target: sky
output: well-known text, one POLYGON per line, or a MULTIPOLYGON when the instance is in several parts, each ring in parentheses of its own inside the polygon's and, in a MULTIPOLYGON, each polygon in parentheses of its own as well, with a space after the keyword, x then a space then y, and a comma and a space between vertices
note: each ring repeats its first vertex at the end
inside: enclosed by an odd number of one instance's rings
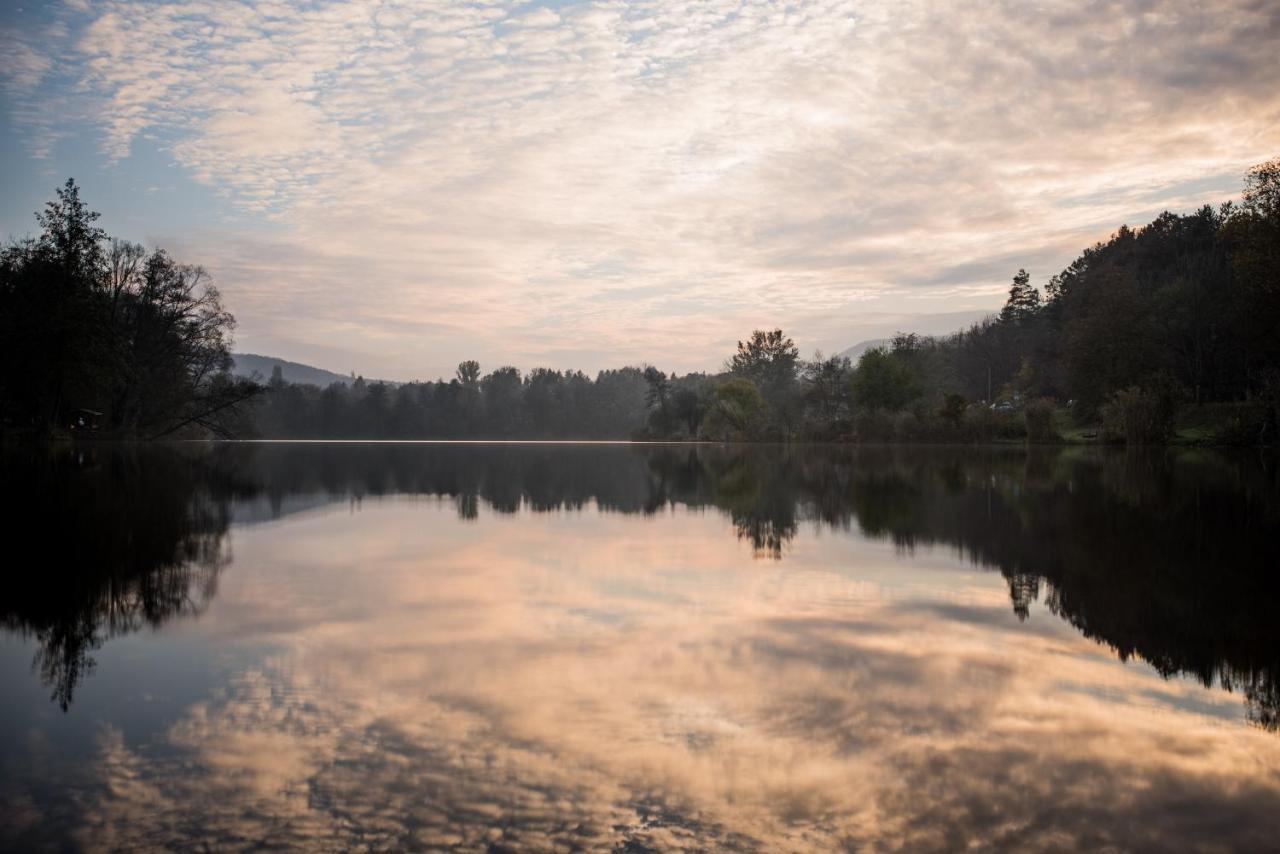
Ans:
POLYGON ((392 380, 449 376, 459 360, 587 370, 645 363, 676 371, 716 369, 751 329, 781 326, 809 356, 906 329, 939 334, 998 308, 1019 266, 1039 284, 1118 226, 1237 197, 1245 169, 1280 153, 1280 5, 1268 0, 1040 0, 956 4, 923 0, 798 0, 794 2, 328 2, 321 0, 18 3, 0 10, 0 233, 17 239, 35 232, 34 211, 71 175, 108 230, 207 267, 237 321, 236 349, 392 380))

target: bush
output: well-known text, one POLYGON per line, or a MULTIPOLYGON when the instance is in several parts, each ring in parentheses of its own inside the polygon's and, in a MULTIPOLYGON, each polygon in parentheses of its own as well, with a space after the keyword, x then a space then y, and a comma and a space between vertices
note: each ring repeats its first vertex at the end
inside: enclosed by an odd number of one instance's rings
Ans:
POLYGON ((1175 421, 1175 429, 1180 439, 1197 443, 1210 443, 1218 445, 1256 445, 1274 438, 1274 429, 1269 422, 1271 415, 1269 402, 1255 399, 1255 401, 1217 402, 1182 408, 1175 421))
MULTIPOLYGON (((983 405, 973 405, 961 411, 958 420, 942 411, 935 411, 926 406, 917 407, 915 411, 862 410, 855 412, 852 421, 852 439, 857 442, 899 442, 966 443, 1017 440, 1026 437, 1027 433, 1022 414, 1017 412, 996 412, 983 405)), ((1048 406, 1052 425, 1053 407, 1051 401, 1048 406)), ((1057 435, 1050 428, 1049 439, 1057 435)))
POLYGON ((970 406, 965 415, 965 424, 973 441, 987 441, 1024 438, 1026 434, 1024 421, 1017 412, 997 412, 983 405, 970 406))
POLYGON ((944 396, 944 402, 938 413, 939 418, 954 428, 959 428, 968 407, 967 401, 962 395, 950 393, 944 396))
POLYGON ((1173 394, 1163 389, 1147 390, 1135 386, 1113 393, 1108 402, 1101 407, 1103 439, 1107 442, 1122 442, 1129 445, 1160 444, 1166 442, 1171 435, 1176 408, 1173 394))
POLYGON ((877 409, 878 410, 861 410, 856 413, 853 420, 853 432, 857 442, 885 442, 897 440, 903 437, 898 435, 895 413, 877 409))
POLYGON ((759 438, 767 407, 756 385, 746 378, 732 378, 714 388, 712 403, 703 419, 701 431, 706 438, 722 441, 748 441, 759 438))
POLYGON ((1039 398, 1028 402, 1024 410, 1024 415, 1027 440, 1031 442, 1051 442, 1060 440, 1054 423, 1055 415, 1055 402, 1050 398, 1039 398))

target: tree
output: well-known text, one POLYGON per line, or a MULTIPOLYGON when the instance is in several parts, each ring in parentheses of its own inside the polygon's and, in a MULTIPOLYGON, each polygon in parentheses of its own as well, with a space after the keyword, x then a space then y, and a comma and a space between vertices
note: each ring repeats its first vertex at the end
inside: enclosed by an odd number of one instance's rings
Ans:
POLYGON ((479 362, 472 360, 466 360, 458 364, 456 371, 456 377, 459 383, 465 387, 473 389, 478 388, 481 374, 481 368, 479 362))
POLYGON ((92 288, 100 285, 103 271, 103 256, 102 243, 108 239, 105 230, 93 224, 101 217, 99 213, 91 210, 80 199, 78 185, 69 177, 63 187, 56 189, 56 199, 47 203, 43 213, 36 213, 36 218, 43 231, 39 239, 42 246, 48 249, 67 275, 92 288))
POLYGON ((839 356, 824 359, 821 353, 816 353, 813 361, 807 364, 804 371, 805 396, 813 413, 823 424, 824 429, 847 413, 850 363, 847 358, 839 356))
POLYGON ((115 318, 125 294, 136 286, 137 278, 141 273, 147 253, 142 245, 123 240, 111 238, 107 255, 108 292, 111 306, 111 317, 115 318))
POLYGON ((800 353, 791 339, 784 336, 780 328, 772 331, 755 330, 749 340, 738 342, 737 349, 728 366, 731 373, 749 379, 759 386, 785 385, 794 380, 800 353))
POLYGON ((673 414, 684 427, 689 435, 696 434, 698 425, 704 416, 705 408, 701 397, 693 388, 680 388, 673 397, 673 414))
POLYGON ((1236 325, 1243 334, 1245 350, 1241 359, 1246 385, 1252 385, 1271 367, 1280 366, 1280 157, 1252 168, 1247 174, 1241 207, 1228 217, 1225 229, 1232 270, 1240 286, 1236 325))
POLYGON ((647 421, 651 434, 659 437, 669 435, 676 427, 675 415, 671 405, 671 384, 666 374, 654 367, 649 366, 644 369, 643 375, 647 385, 645 400, 649 412, 647 421))
POLYGON ((1020 395, 1026 396, 1030 394, 1036 379, 1036 372, 1032 361, 1028 356, 1023 356, 1019 369, 1011 381, 1012 388, 1020 395))
POLYGON ((652 409, 658 409, 665 418, 668 409, 670 385, 666 374, 650 365, 644 369, 643 375, 648 387, 646 393, 646 404, 652 409))
POLYGON ((710 437, 723 439, 737 439, 752 438, 758 433, 766 404, 754 382, 743 377, 733 377, 717 386, 712 397, 712 404, 704 421, 704 429, 710 437))
POLYGON ((1067 298, 1063 327, 1063 361, 1068 395, 1077 401, 1085 412, 1094 412, 1111 392, 1142 381, 1159 367, 1162 349, 1158 336, 1149 323, 1152 316, 1132 265, 1095 263, 1086 276, 1076 282, 1067 298))
POLYGON ((1249 214, 1273 221, 1280 219, 1280 158, 1275 158, 1250 168, 1246 174, 1244 188, 1242 194, 1242 208, 1249 214))
POLYGON ((518 435, 523 421, 522 403, 523 393, 522 379, 518 368, 507 366, 493 371, 482 380, 482 388, 485 414, 495 438, 506 438, 518 435))
POLYGON ((727 367, 734 376, 751 380, 770 407, 773 426, 785 435, 793 432, 798 411, 799 397, 797 393, 797 370, 799 362, 799 352, 793 341, 779 329, 769 331, 755 330, 747 341, 739 341, 737 351, 730 360, 727 367))
POLYGON ((37 218, 43 232, 36 240, 10 246, 0 259, 0 408, 15 424, 46 432, 61 424, 68 409, 99 409, 115 433, 141 437, 164 435, 195 426, 221 435, 238 422, 240 406, 258 392, 257 384, 230 376, 230 341, 235 322, 201 268, 175 262, 160 249, 148 254, 138 245, 110 239, 96 223, 99 216, 82 201, 75 183, 69 179, 37 218))
POLYGON ((1001 319, 1007 322, 1020 322, 1032 318, 1040 308, 1040 292, 1030 284, 1030 278, 1025 269, 1020 269, 1013 278, 1008 299, 1001 313, 1001 319))
POLYGON ((7 247, 0 264, 0 405, 15 422, 46 433, 61 422, 64 409, 96 405, 91 396, 104 371, 111 367, 108 335, 96 302, 107 280, 102 247, 106 235, 95 223, 100 216, 81 201, 75 181, 68 180, 36 218, 43 232, 35 239, 7 247))
POLYGON ((225 378, 215 384, 214 379, 231 368, 230 337, 235 318, 223 308, 220 296, 201 267, 174 262, 163 250, 155 250, 146 260, 135 289, 124 291, 128 296, 113 335, 121 369, 113 379, 109 401, 111 422, 117 431, 137 435, 166 436, 187 425, 199 425, 217 434, 224 432, 222 415, 257 393, 257 384, 225 378))
POLYGON ((900 410, 919 396, 919 383, 908 365, 900 358, 882 348, 871 348, 863 354, 852 376, 851 387, 854 400, 858 405, 870 410, 900 410))

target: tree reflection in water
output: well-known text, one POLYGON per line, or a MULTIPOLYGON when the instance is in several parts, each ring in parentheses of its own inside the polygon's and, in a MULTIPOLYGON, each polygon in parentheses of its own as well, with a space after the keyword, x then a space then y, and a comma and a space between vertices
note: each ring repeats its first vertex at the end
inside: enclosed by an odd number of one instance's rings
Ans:
POLYGON ((675 505, 723 511, 756 557, 781 561, 803 526, 848 529, 891 541, 904 552, 931 546, 951 547, 969 563, 998 570, 1008 582, 1013 611, 1025 620, 1035 600, 1124 659, 1139 657, 1167 677, 1183 673, 1243 693, 1251 722, 1275 731, 1280 707, 1280 625, 1274 617, 1280 600, 1280 503, 1273 459, 1194 451, 1131 453, 1076 449, 634 446, 612 445, 268 444, 264 445, 63 449, 6 453, 4 513, 16 566, 0 614, 6 627, 38 637, 37 667, 59 705, 69 707, 77 684, 94 667, 91 653, 110 637, 201 611, 214 595, 219 572, 231 561, 224 542, 231 522, 286 516, 291 507, 400 494, 449 496, 463 521, 481 514, 581 510, 653 515, 675 505))
POLYGON ((223 546, 230 519, 231 478, 214 464, 217 457, 202 450, 179 452, 169 449, 87 447, 11 451, 3 457, 4 480, 3 519, 13 533, 6 541, 12 567, 0 614, 4 626, 39 640, 34 666, 64 712, 71 705, 77 685, 95 666, 92 652, 112 637, 159 625, 174 617, 199 613, 214 596, 219 572, 230 560, 223 546))

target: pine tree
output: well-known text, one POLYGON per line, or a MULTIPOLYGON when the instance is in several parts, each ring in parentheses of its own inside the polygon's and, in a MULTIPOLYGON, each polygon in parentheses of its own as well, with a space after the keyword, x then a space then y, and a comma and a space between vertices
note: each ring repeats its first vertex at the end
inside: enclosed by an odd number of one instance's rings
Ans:
POLYGON ((1018 322, 1034 316, 1041 306, 1041 296, 1038 290, 1030 284, 1029 274, 1024 269, 1020 269, 1014 277, 1007 301, 1001 313, 1001 319, 1007 322, 1018 322))

